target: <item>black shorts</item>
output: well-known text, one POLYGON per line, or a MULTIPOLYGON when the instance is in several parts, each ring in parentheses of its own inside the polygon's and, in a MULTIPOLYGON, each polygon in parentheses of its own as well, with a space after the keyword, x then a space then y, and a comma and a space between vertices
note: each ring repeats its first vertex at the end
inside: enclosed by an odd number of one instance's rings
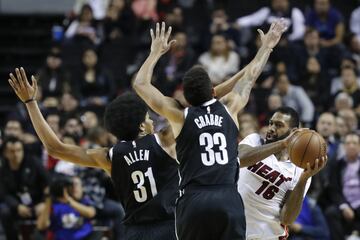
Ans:
POLYGON ((170 221, 157 222, 145 224, 137 225, 125 225, 125 234, 124 240, 176 240, 175 229, 175 224, 174 220, 168 220, 170 221))
POLYGON ((176 209, 176 227, 177 235, 179 240, 240 240, 245 239, 246 229, 246 224, 244 210, 244 206, 241 197, 236 188, 236 186, 230 186, 226 185, 223 187, 195 187, 186 188, 183 195, 178 199, 176 209))

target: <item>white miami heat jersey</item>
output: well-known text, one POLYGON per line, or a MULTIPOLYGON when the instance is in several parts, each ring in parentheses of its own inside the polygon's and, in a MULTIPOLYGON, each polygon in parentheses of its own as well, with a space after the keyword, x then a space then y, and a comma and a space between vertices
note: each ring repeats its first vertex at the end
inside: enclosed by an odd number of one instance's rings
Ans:
MULTIPOLYGON (((273 154, 265 159, 252 166, 241 168, 238 184, 238 190, 241 195, 244 202, 246 221, 246 235, 248 240, 263 239, 278 239, 287 235, 286 228, 280 224, 280 211, 287 191, 294 189, 303 170, 293 164, 290 160, 286 161, 279 161, 273 154)), ((255 147, 262 145, 260 134, 251 134, 239 143, 255 147)), ((310 178, 306 186, 305 195, 310 185, 310 178)))

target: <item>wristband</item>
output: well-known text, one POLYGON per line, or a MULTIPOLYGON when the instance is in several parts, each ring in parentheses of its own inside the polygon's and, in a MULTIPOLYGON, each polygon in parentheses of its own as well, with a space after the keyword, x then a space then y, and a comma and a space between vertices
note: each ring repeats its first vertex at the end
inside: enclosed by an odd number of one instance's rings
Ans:
POLYGON ((35 99, 33 98, 31 98, 23 102, 26 104, 30 102, 35 101, 35 99))

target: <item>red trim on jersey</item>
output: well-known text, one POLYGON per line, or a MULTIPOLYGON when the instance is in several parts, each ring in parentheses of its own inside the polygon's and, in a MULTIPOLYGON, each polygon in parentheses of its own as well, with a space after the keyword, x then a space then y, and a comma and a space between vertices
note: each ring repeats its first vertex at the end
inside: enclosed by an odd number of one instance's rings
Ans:
POLYGON ((286 240, 289 236, 289 234, 288 227, 282 224, 280 225, 284 228, 285 232, 285 236, 283 236, 279 237, 279 240, 286 240))

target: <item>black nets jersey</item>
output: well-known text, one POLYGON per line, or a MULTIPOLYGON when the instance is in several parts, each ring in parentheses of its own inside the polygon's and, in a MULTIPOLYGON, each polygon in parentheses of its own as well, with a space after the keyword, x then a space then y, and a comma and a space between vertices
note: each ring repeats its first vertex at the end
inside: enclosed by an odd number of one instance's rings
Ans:
POLYGON ((175 201, 177 196, 179 179, 178 174, 178 165, 175 160, 168 155, 160 146, 156 135, 148 135, 134 141, 120 142, 110 149, 109 154, 112 162, 111 177, 116 191, 125 210, 125 214, 124 224, 137 224, 175 219, 174 218, 175 201))
POLYGON ((188 185, 208 185, 231 184, 236 184, 239 170, 237 144, 238 128, 224 105, 215 99, 212 99, 201 106, 188 108, 184 110, 185 120, 182 130, 176 140, 176 147, 177 157, 180 164, 179 170, 181 179, 180 185, 180 189, 184 188, 188 185))

